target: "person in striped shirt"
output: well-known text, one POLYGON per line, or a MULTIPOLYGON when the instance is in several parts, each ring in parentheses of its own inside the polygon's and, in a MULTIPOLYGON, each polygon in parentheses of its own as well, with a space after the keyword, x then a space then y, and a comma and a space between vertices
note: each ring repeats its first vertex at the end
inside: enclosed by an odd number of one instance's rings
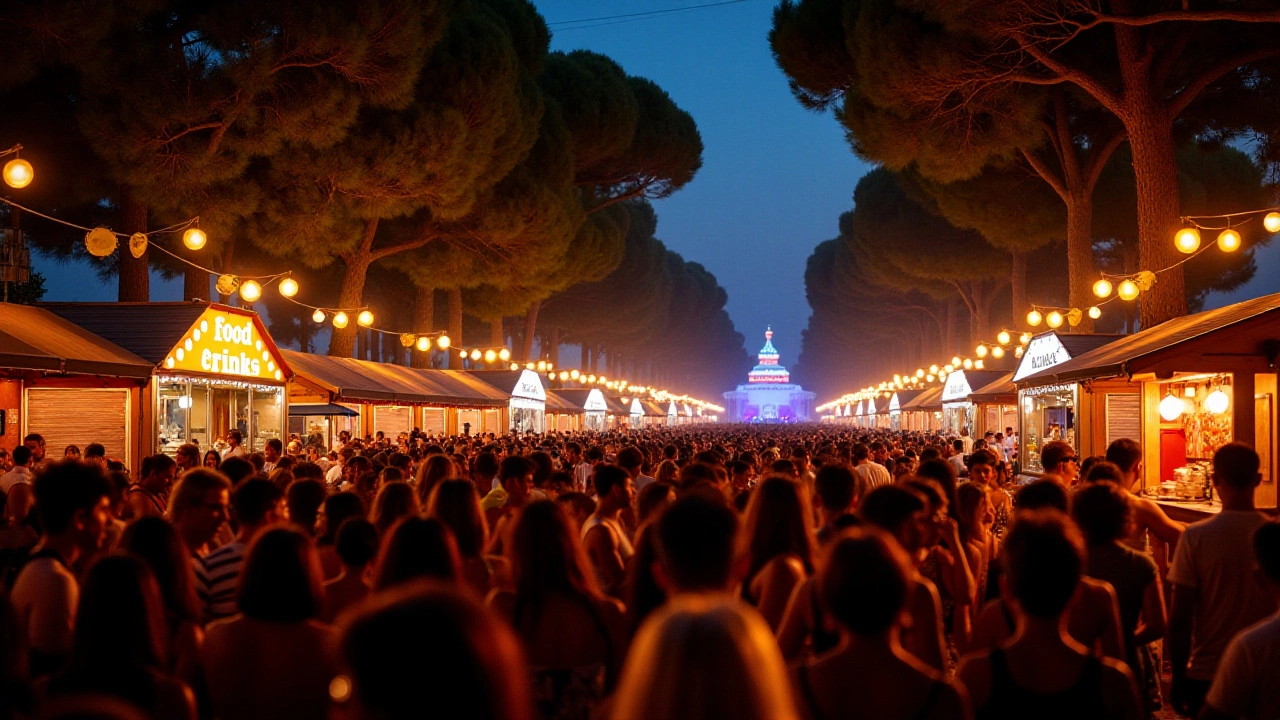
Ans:
POLYGON ((195 561, 196 589, 203 620, 207 622, 237 614, 236 595, 240 572, 248 546, 256 534, 263 529, 287 518, 283 491, 275 484, 262 478, 251 478, 242 482, 232 493, 231 502, 232 508, 241 526, 234 540, 195 561))

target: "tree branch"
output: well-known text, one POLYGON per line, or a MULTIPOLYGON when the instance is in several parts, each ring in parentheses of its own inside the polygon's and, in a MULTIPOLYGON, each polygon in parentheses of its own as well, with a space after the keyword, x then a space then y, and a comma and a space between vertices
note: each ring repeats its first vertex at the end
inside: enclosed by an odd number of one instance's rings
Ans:
POLYGON ((1038 47, 1033 43, 1020 41, 1021 47, 1038 62, 1065 80, 1083 89, 1115 114, 1120 115, 1123 108, 1119 97, 1095 78, 1079 69, 1066 64, 1052 57, 1051 54, 1038 47))
POLYGON ((1146 26, 1171 22, 1207 22, 1222 21, 1256 23, 1280 22, 1280 11, 1269 11, 1221 10, 1219 11, 1174 11, 1158 12, 1140 16, 1129 16, 1102 14, 1096 14, 1094 18, 1088 22, 1079 24, 1077 33, 1105 24, 1132 26, 1146 26))
POLYGON ((1065 201, 1071 196, 1062 178, 1057 175, 1034 153, 1026 149, 1022 149, 1023 156, 1031 166, 1034 171, 1065 201))
POLYGON ((1086 164, 1085 176, 1083 190, 1091 196, 1102 171, 1113 154, 1127 138, 1127 131, 1118 128, 1092 151, 1086 164))
POLYGON ((1257 48, 1225 60, 1209 68, 1199 76, 1189 81, 1173 98, 1170 109, 1169 118, 1177 117, 1204 90, 1215 81, 1239 67, 1268 58, 1280 56, 1280 43, 1268 47, 1257 48))

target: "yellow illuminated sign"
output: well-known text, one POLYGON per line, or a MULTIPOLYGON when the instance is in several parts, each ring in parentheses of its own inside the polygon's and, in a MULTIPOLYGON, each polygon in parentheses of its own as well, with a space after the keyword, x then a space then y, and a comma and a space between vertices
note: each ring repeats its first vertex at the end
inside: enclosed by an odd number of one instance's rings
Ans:
POLYGON ((185 334, 184 338, 169 352, 163 364, 166 369, 272 381, 283 381, 282 363, 269 339, 265 341, 254 317, 209 307, 185 334))

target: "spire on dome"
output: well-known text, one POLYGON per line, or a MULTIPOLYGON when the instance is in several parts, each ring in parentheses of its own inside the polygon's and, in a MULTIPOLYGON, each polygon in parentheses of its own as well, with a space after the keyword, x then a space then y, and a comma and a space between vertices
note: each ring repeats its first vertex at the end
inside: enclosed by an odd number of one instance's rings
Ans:
POLYGON ((766 342, 758 355, 758 364, 749 375, 749 383, 780 383, 784 384, 789 382, 789 373, 779 363, 779 354, 771 342, 773 334, 771 326, 767 326, 765 334, 766 342))

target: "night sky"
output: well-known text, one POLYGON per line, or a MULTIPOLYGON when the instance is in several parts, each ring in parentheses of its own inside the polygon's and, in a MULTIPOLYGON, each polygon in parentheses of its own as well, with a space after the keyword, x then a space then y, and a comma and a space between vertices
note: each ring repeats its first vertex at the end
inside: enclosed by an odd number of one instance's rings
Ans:
MULTIPOLYGON (((687 259, 705 264, 729 294, 728 310, 752 355, 759 350, 765 325, 772 324, 783 364, 794 365, 800 350, 800 335, 809 314, 803 287, 804 263, 815 245, 836 235, 838 215, 851 207, 853 188, 869 167, 853 156, 834 118, 804 111, 789 93, 785 79, 774 63, 766 40, 775 0, 753 0, 662 15, 572 23, 568 21, 703 5, 713 0, 533 0, 553 29, 553 50, 590 49, 613 57, 628 73, 653 79, 696 119, 705 146, 703 166, 693 182, 670 198, 656 203, 659 238, 687 259)), ((35 267, 49 278, 47 300, 114 300, 115 286, 100 284, 86 264, 57 265, 37 257, 35 267)), ((1280 290, 1280 242, 1258 252, 1259 273, 1252 282, 1233 294, 1210 296, 1209 308, 1280 290)), ((153 300, 181 300, 181 283, 166 283, 153 276, 153 300)))

